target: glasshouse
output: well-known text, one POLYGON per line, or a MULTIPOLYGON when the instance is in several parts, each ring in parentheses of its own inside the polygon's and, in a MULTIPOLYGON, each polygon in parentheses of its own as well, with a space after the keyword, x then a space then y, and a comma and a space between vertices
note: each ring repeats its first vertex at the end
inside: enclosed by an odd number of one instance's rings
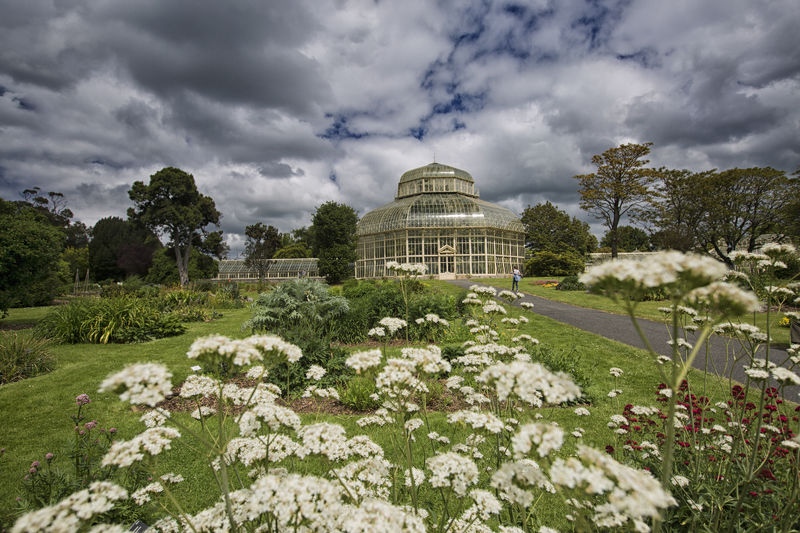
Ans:
POLYGON ((481 200, 472 176, 464 170, 434 162, 428 165, 405 172, 400 179, 395 200, 364 215, 357 224, 357 257, 355 272, 357 278, 373 278, 393 275, 386 267, 388 262, 407 263, 424 263, 427 267, 427 274, 443 278, 509 275, 514 267, 522 264, 524 257, 524 229, 519 217, 504 207, 481 200))
MULTIPOLYGON (((263 273, 263 280, 282 280, 300 277, 319 277, 319 271, 316 258, 301 258, 297 259, 270 259, 263 273)), ((219 269, 216 280, 243 281, 257 281, 259 277, 258 270, 245 264, 245 260, 221 260, 219 264, 219 269)))

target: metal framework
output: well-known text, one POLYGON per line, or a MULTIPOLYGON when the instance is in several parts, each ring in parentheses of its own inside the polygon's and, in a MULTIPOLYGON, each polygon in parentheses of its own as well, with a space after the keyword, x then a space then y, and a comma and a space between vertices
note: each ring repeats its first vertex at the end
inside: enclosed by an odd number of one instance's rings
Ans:
MULTIPOLYGON (((301 277, 320 277, 316 258, 299 258, 295 259, 270 259, 264 280, 278 280, 301 277)), ((246 266, 244 260, 220 260, 219 265, 219 271, 216 280, 246 281, 258 281, 258 271, 246 266)))
POLYGON ((407 171, 402 175, 394 201, 364 215, 357 225, 357 245, 356 278, 371 278, 391 275, 384 265, 389 261, 404 263, 426 263, 428 274, 443 277, 466 276, 493 276, 509 274, 515 265, 521 265, 524 258, 524 228, 519 218, 507 208, 481 200, 471 175, 466 171, 437 163, 407 171))

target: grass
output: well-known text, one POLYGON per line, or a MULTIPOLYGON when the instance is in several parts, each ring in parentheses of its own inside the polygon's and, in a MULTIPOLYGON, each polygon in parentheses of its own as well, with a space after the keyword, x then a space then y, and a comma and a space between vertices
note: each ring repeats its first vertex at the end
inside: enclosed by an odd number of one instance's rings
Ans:
MULTIPOLYGON (((51 350, 57 360, 57 368, 51 373, 0 387, 0 411, 4 418, 0 447, 6 451, 0 459, 0 529, 12 523, 21 479, 33 460, 41 460, 45 453, 63 451, 72 438, 70 415, 73 410, 77 394, 88 393, 93 402, 87 406, 89 418, 96 418, 103 427, 117 427, 120 438, 127 439, 141 431, 140 414, 118 400, 114 395, 95 392, 106 376, 134 362, 159 362, 169 367, 173 374, 173 383, 180 383, 190 371, 191 363, 185 357, 186 351, 196 337, 213 333, 244 338, 249 332, 241 330, 241 324, 250 317, 250 309, 226 310, 222 318, 209 323, 191 323, 184 335, 131 345, 57 345, 51 350)), ((584 442, 602 449, 607 444, 613 443, 613 436, 605 426, 611 414, 619 413, 625 403, 654 405, 655 388, 661 381, 647 352, 589 334, 534 313, 526 313, 530 320, 513 334, 527 333, 539 339, 543 345, 566 356, 575 356, 577 370, 591 378, 583 391, 593 400, 591 417, 578 419, 569 407, 550 407, 539 410, 545 419, 556 421, 567 430, 579 425, 586 430, 584 442), (621 367, 626 373, 619 383, 607 372, 610 367, 621 367), (606 393, 615 388, 624 389, 623 397, 609 398, 606 393)), ((192 482, 183 484, 179 492, 193 510, 212 504, 216 492, 205 489, 214 484, 203 456, 181 439, 164 459, 163 471, 179 472, 192 482)), ((304 423, 323 420, 346 426, 349 435, 365 433, 381 444, 387 444, 385 431, 359 428, 355 423, 358 416, 318 413, 304 416, 304 423)), ((551 296, 562 301, 579 298, 582 304, 592 308, 596 297, 581 293, 574 294, 537 287, 532 279, 524 279, 522 289, 531 294, 551 296)), ((26 323, 40 319, 47 309, 12 309, 8 320, 26 323)), ((448 425, 444 413, 433 413, 430 422, 444 434, 459 430, 448 425)), ((730 385, 724 380, 714 380, 712 397, 724 398, 730 385)), ((539 503, 542 516, 558 517, 562 509, 547 506, 547 499, 539 503)), ((430 282, 441 290, 457 294, 464 290, 445 282, 430 282)), ((596 307, 611 311, 597 296, 596 307)), ((179 419, 188 420, 188 415, 180 414, 179 419)), ((492 284, 501 285, 501 280, 492 280, 492 284)), ((309 464, 304 466, 311 469, 320 467, 309 464)))

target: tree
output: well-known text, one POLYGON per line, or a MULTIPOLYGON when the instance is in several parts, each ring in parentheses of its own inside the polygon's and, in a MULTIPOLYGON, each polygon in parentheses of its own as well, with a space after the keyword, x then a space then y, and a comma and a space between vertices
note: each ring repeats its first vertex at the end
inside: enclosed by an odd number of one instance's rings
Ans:
POLYGON ((92 232, 92 238, 88 245, 89 255, 89 270, 96 281, 110 280, 121 281, 132 275, 145 276, 151 266, 153 253, 162 246, 154 233, 139 224, 116 217, 106 217, 97 221, 92 232))
POLYGON ((65 235, 36 209, 24 202, 10 202, 0 199, 0 280, 0 316, 4 316, 9 308, 17 306, 29 306, 46 304, 58 293, 59 287, 58 273, 60 256, 64 247, 65 235))
POLYGON ((352 274, 352 266, 356 258, 356 225, 358 221, 358 215, 352 207, 330 201, 319 206, 313 215, 310 229, 312 245, 312 251, 319 260, 319 270, 329 283, 337 283, 352 274))
POLYGON ((598 168, 596 173, 573 176, 580 182, 581 208, 603 221, 610 233, 610 244, 612 257, 617 257, 618 245, 617 229, 623 216, 634 213, 647 204, 652 193, 650 187, 654 177, 653 171, 644 167, 649 161, 642 158, 649 154, 652 143, 626 144, 606 150, 603 154, 593 156, 592 161, 598 168))
POLYGON ((660 249, 672 249, 686 252, 700 249, 697 237, 697 229, 705 217, 705 208, 700 200, 704 182, 715 171, 693 172, 685 169, 677 170, 662 167, 655 172, 654 192, 650 199, 650 208, 639 210, 637 218, 652 229, 651 244, 660 249))
MULTIPOLYGON (((177 285, 180 281, 180 276, 176 264, 174 251, 167 247, 158 250, 153 254, 152 263, 144 279, 148 283, 162 285, 177 285)), ((190 279, 210 279, 215 277, 218 273, 219 264, 210 256, 202 253, 194 246, 191 250, 188 265, 188 274, 190 279)))
POLYGON ((588 254, 597 247, 597 239, 592 235, 588 224, 570 216, 547 201, 533 207, 529 206, 524 210, 521 218, 526 234, 526 244, 534 251, 547 251, 557 253, 570 251, 582 256, 588 254))
MULTIPOLYGON (((646 251, 650 251, 650 237, 643 229, 631 226, 626 225, 618 227, 616 233, 618 244, 618 249, 623 252, 646 251)), ((603 237, 600 242, 600 247, 610 247, 611 232, 609 231, 603 237)))
POLYGON ((696 231, 699 244, 706 250, 712 251, 729 265, 734 266, 729 254, 738 248, 753 252, 760 246, 762 237, 771 234, 774 241, 784 239, 792 221, 784 219, 787 209, 800 192, 798 181, 786 176, 785 172, 768 167, 742 169, 736 168, 723 171, 708 173, 702 181, 696 183, 695 197, 700 203, 704 216, 696 231))
POLYGON ((257 273, 259 281, 263 280, 266 276, 270 264, 281 243, 281 238, 279 230, 272 225, 267 226, 260 222, 256 224, 246 226, 245 233, 247 239, 245 245, 245 265, 249 268, 254 269, 257 273))
POLYGON ((212 224, 218 226, 221 216, 215 206, 213 199, 200 193, 197 188, 193 176, 178 168, 167 167, 150 176, 150 183, 146 184, 140 181, 135 182, 129 192, 129 196, 136 207, 127 209, 129 219, 141 223, 156 234, 169 237, 168 246, 174 250, 180 283, 183 287, 189 283, 189 261, 193 247, 202 242, 209 233, 206 228, 212 224))
POLYGON ((299 242, 297 243, 292 243, 279 248, 275 253, 273 257, 275 259, 306 258, 309 258, 313 256, 311 249, 304 244, 299 242))

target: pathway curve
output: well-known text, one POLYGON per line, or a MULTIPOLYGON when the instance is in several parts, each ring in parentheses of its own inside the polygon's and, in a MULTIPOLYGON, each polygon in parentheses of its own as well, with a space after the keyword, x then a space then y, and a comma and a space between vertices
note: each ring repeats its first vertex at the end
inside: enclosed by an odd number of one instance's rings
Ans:
MULTIPOLYGON (((571 305, 531 295, 526 295, 512 304, 517 306, 522 302, 530 302, 534 304, 533 312, 597 335, 645 350, 646 346, 635 330, 628 316, 571 305)), ((731 375, 733 379, 742 383, 746 380, 742 360, 735 362, 731 373, 725 345, 727 339, 713 335, 710 340, 710 363, 719 375, 731 375)), ((640 319, 639 325, 655 351, 664 355, 671 355, 671 346, 667 343, 670 339, 668 329, 664 323, 640 319)), ((770 361, 787 367, 788 355, 785 350, 772 346, 770 352, 770 361)), ((800 393, 800 386, 785 386, 784 397, 797 403, 800 393)), ((476 284, 475 280, 459 280, 450 280, 450 282, 467 289, 476 284)), ((702 370, 705 365, 705 357, 697 357, 693 365, 702 370)), ((763 346, 756 356, 765 358, 763 346)))

